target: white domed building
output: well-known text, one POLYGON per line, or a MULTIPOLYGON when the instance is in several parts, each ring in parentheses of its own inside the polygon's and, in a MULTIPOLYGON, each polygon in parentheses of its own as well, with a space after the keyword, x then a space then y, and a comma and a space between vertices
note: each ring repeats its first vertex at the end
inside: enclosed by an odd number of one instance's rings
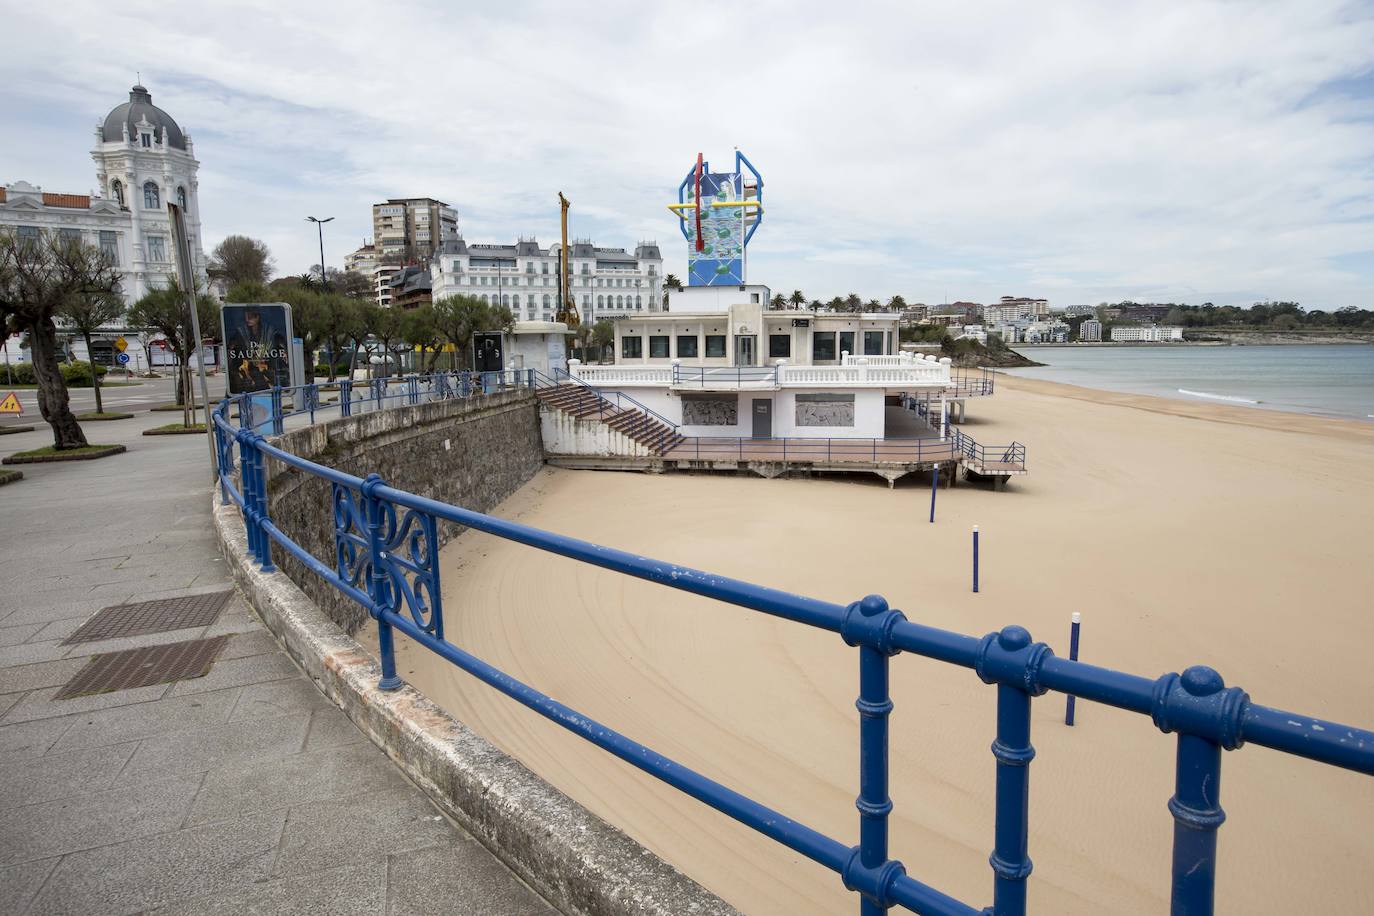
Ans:
MULTIPOLYGON (((177 202, 184 210, 197 277, 206 282, 206 257, 202 246, 201 215, 198 198, 198 164, 191 139, 170 114, 155 106, 146 87, 134 85, 127 101, 117 106, 95 126, 95 144, 91 152, 96 168, 96 187, 86 194, 52 193, 20 179, 0 186, 0 226, 34 238, 49 232, 77 239, 110 253, 121 273, 121 290, 130 305, 151 289, 163 286, 176 271, 167 202, 177 202)), ((122 326, 113 327, 96 342, 96 361, 111 363, 110 341, 126 335, 136 366, 147 367, 149 357, 122 326)), ((15 336, 7 345, 10 359, 26 359, 15 336)), ((84 345, 76 345, 76 357, 85 358, 84 345)))
POLYGON ((130 304, 152 288, 161 287, 176 269, 166 203, 178 202, 185 212, 197 274, 204 280, 207 265, 201 242, 201 217, 198 199, 198 166, 191 139, 168 113, 154 105, 146 87, 134 85, 128 101, 115 107, 95 128, 95 146, 90 153, 96 165, 96 189, 88 194, 51 193, 24 181, 14 181, 0 189, 0 226, 12 227, 22 234, 38 234, 45 231, 67 234, 112 253, 121 272, 123 294, 130 304))

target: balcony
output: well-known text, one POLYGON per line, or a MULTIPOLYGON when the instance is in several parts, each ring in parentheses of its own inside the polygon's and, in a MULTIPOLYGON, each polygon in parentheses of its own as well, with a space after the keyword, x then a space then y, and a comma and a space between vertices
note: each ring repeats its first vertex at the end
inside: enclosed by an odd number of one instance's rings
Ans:
POLYGON ((849 357, 844 365, 832 366, 787 365, 784 361, 772 366, 686 366, 679 364, 644 366, 589 366, 570 361, 570 372, 581 381, 594 386, 617 386, 621 385, 663 387, 681 391, 777 390, 787 388, 848 388, 908 390, 951 386, 950 362, 904 355, 885 357, 849 357))

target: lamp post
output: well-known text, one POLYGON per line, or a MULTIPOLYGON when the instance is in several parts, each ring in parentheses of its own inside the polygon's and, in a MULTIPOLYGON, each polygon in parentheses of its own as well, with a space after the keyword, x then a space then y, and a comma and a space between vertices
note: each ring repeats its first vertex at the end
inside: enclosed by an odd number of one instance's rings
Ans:
POLYGON ((316 224, 319 234, 321 281, 323 290, 327 292, 327 280, 322 235, 322 228, 325 223, 332 221, 334 217, 322 219, 307 215, 306 220, 316 224))

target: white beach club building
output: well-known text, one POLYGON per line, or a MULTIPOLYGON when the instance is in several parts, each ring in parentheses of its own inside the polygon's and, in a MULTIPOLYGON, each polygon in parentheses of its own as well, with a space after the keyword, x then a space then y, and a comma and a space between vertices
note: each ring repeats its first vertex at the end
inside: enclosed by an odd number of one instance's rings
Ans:
POLYGON ((904 395, 940 400, 951 383, 950 360, 899 353, 898 315, 818 313, 767 308, 771 294, 765 285, 733 287, 693 287, 671 292, 668 312, 625 317, 616 321, 615 364, 606 366, 569 363, 573 377, 603 392, 622 392, 679 427, 680 435, 705 437, 880 439, 886 436, 888 398, 904 395))

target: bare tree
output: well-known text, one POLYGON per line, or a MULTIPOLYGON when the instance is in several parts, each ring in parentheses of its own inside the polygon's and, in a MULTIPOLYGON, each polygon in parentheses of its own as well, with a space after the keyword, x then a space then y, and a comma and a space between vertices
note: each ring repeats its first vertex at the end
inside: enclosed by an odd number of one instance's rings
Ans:
POLYGON ((274 267, 274 261, 267 246, 262 241, 242 235, 230 235, 220 242, 212 252, 211 269, 224 274, 230 286, 242 283, 267 284, 274 267))
POLYGON ((0 230, 0 312, 8 325, 28 334, 37 384, 40 413, 52 429, 55 449, 64 450, 84 447, 89 443, 70 408, 67 388, 60 369, 55 314, 77 294, 91 295, 118 294, 119 275, 110 258, 98 249, 45 232, 25 237, 11 230, 0 230))
POLYGON ((117 289, 99 288, 84 288, 74 292, 58 311, 58 316, 82 336, 91 368, 96 415, 104 413, 100 382, 100 373, 95 365, 92 335, 102 326, 119 319, 125 313, 125 303, 122 295, 117 289))
MULTIPOLYGON (((189 355, 198 351, 200 342, 193 340, 191 319, 186 304, 186 294, 180 288, 175 278, 169 275, 164 287, 152 290, 139 299, 130 309, 128 319, 131 324, 152 328, 161 332, 183 368, 189 366, 189 355)), ((196 304, 202 335, 216 338, 220 323, 218 302, 206 294, 197 290, 196 304)), ((176 389, 176 404, 184 404, 186 400, 185 371, 179 371, 176 389)))

